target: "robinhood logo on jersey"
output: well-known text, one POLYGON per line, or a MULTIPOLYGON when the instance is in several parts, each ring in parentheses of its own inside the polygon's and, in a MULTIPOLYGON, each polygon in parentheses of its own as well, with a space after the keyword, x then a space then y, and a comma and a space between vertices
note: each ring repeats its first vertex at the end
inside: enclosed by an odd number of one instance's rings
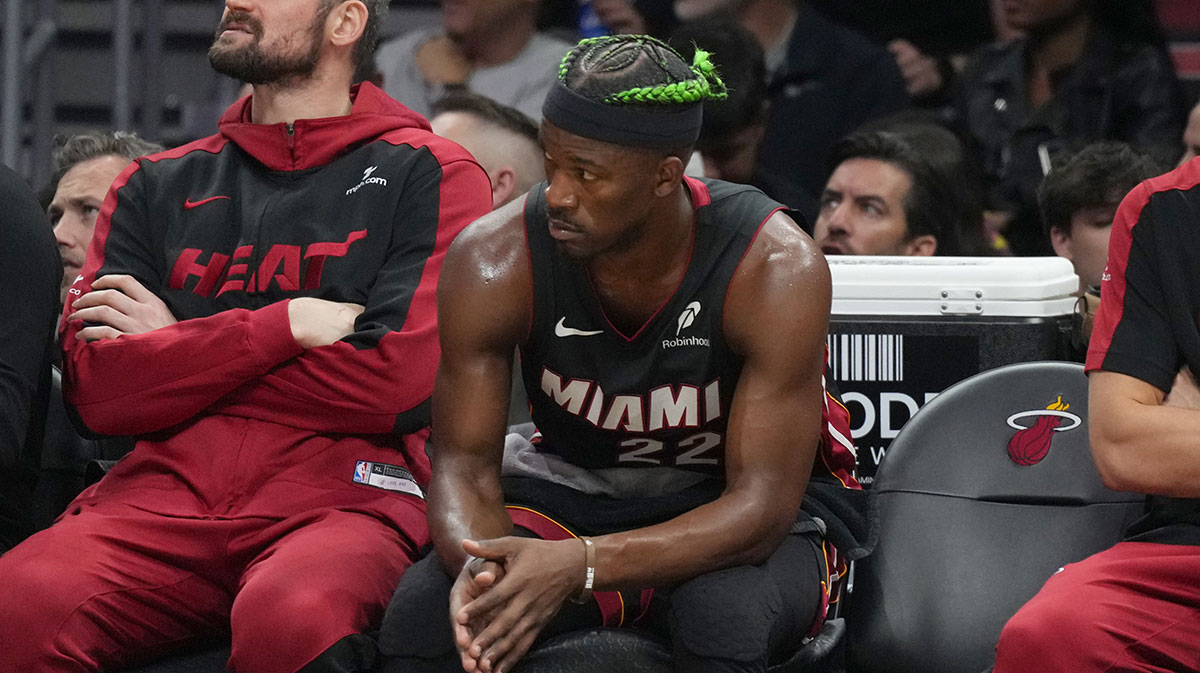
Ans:
POLYGON ((702 337, 688 336, 681 336, 681 332, 692 325, 694 321, 701 311, 701 304, 697 301, 691 301, 677 319, 676 338, 663 340, 662 345, 663 349, 690 346, 710 347, 710 343, 708 339, 702 337))
POLYGON ((387 186, 387 179, 379 177, 372 177, 372 173, 377 170, 377 166, 369 166, 365 171, 361 182, 357 185, 347 190, 346 195, 348 196, 354 193, 366 185, 370 184, 374 184, 382 186, 387 186))

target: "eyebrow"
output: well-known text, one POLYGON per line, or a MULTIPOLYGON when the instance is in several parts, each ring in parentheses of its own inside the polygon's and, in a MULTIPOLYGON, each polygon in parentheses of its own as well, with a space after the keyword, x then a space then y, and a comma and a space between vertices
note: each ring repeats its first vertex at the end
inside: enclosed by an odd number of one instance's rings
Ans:
POLYGON ((589 159, 572 154, 568 154, 568 158, 577 164, 582 164, 594 168, 600 168, 601 166, 597 163, 589 159))
POLYGON ((891 211, 886 201, 881 196, 869 194, 867 195, 862 195, 855 198, 855 201, 861 205, 876 205, 885 211, 891 211))
POLYGON ((96 199, 90 196, 78 196, 65 199, 61 204, 59 201, 52 201, 47 207, 47 212, 58 211, 63 211, 65 207, 72 207, 78 209, 82 209, 86 207, 99 207, 103 204, 103 199, 96 199))
MULTIPOLYGON (((593 168, 602 168, 601 165, 587 158, 578 156, 568 150, 562 157, 571 162, 593 168)), ((543 150, 543 155, 548 158, 554 159, 549 151, 545 149, 545 145, 542 132, 539 129, 539 141, 543 150)))
MULTIPOLYGON (((855 197, 854 202, 860 205, 876 204, 882 207, 883 209, 888 210, 888 204, 881 196, 872 194, 868 194, 855 197)), ((833 198, 837 198, 841 199, 845 197, 844 193, 838 190, 829 188, 825 188, 820 195, 820 199, 833 198)))

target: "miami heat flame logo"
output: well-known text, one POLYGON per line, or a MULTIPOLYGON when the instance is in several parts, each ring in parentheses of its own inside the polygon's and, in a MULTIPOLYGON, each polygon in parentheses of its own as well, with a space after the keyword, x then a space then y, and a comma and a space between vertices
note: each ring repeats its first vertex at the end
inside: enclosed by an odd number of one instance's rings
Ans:
POLYGON ((1035 465, 1045 458, 1049 450, 1054 433, 1071 430, 1081 425, 1081 418, 1068 412, 1070 403, 1064 403, 1060 394, 1055 401, 1044 409, 1024 411, 1014 414, 1006 420, 1009 425, 1018 430, 1008 442, 1008 455, 1017 465, 1028 466, 1035 465), (1031 417, 1035 419, 1031 426, 1022 425, 1017 421, 1031 417), (1070 421, 1069 425, 1063 425, 1065 421, 1070 421))

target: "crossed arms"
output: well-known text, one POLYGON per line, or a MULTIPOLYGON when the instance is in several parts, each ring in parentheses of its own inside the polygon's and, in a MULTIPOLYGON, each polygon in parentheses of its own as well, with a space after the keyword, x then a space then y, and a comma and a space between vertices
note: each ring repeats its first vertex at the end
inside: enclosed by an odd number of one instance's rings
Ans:
POLYGON ((166 428, 206 411, 220 411, 326 433, 409 433, 425 427, 437 358, 435 286, 449 239, 489 207, 486 174, 472 161, 454 161, 409 178, 395 212, 395 231, 383 230, 387 253, 375 282, 358 306, 312 298, 283 299, 254 310, 237 308, 179 321, 154 290, 163 286, 162 250, 146 208, 145 179, 137 162, 118 178, 102 209, 83 276, 68 296, 62 339, 67 396, 89 428, 107 434, 140 434, 166 428), (418 199, 439 200, 439 191, 455 190, 456 198, 431 209, 418 199), (438 216, 405 222, 407 212, 438 212, 438 216), (423 248, 408 241, 432 241, 423 248))

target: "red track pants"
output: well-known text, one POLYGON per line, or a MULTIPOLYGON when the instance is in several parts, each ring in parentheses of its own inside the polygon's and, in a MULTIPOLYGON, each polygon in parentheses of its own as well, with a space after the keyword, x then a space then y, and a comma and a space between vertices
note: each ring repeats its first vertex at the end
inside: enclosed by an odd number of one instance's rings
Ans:
MULTIPOLYGON (((155 656, 203 635, 232 631, 233 647, 229 670, 241 673, 293 673, 342 638, 377 624, 401 574, 412 563, 417 551, 410 537, 373 515, 335 509, 319 509, 285 519, 225 519, 173 517, 150 513, 122 502, 75 506, 59 522, 0 557, 0 671, 49 673, 110 670, 155 656)), ((413 498, 411 521, 397 522, 417 540, 425 536, 424 504, 413 498)))
POLYGON ((1050 578, 1038 594, 1009 621, 1000 637, 995 673, 1062 672, 1078 673, 1106 671, 1172 672, 1200 670, 1200 546, 1125 542, 1070 566, 1050 578))

